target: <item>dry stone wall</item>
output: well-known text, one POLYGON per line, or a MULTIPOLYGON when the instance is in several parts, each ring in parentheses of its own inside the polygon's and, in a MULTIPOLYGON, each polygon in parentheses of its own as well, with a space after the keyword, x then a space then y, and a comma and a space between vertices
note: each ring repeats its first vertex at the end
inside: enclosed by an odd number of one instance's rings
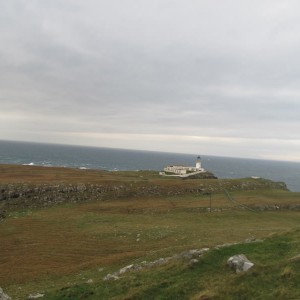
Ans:
POLYGON ((124 183, 90 184, 58 184, 54 185, 48 184, 35 185, 25 184, 14 184, 0 185, 0 217, 6 212, 18 209, 47 207, 64 203, 75 203, 99 200, 111 200, 132 197, 149 197, 176 196, 190 194, 196 194, 219 193, 224 191, 225 189, 229 191, 240 190, 275 189, 282 189, 287 190, 286 185, 283 183, 266 180, 260 180, 246 179, 242 180, 218 179, 217 180, 199 181, 194 180, 178 182, 173 181, 157 184, 149 182, 124 183))

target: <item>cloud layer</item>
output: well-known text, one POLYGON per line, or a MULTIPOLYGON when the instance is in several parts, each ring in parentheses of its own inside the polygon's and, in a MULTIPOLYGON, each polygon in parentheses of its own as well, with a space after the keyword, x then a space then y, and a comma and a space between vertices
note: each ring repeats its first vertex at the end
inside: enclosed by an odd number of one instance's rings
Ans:
POLYGON ((52 142, 151 150, 291 160, 300 160, 299 150, 300 142, 299 122, 300 102, 300 3, 296 1, 233 1, 182 1, 172 0, 135 1, 57 0, 49 1, 27 0, 11 0, 0 2, 0 139, 52 142))

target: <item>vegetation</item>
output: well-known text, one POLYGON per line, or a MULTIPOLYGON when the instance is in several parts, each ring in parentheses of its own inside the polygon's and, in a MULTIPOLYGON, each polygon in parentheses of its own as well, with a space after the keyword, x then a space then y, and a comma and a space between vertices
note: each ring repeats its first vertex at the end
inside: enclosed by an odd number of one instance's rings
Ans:
POLYGON ((300 299, 299 285, 300 277, 299 267, 300 263, 300 231, 296 230, 267 238, 263 243, 251 243, 239 244, 212 250, 203 257, 198 264, 191 266, 180 261, 159 268, 128 274, 118 281, 106 282, 100 281, 95 284, 78 284, 47 295, 46 299, 80 299, 84 298, 95 299, 200 299, 230 300, 235 299, 300 299), (226 267, 227 258, 237 253, 245 253, 255 263, 255 267, 248 271, 237 275, 226 267))
MULTIPOLYGON (((299 213, 296 209, 299 204, 299 193, 292 193, 283 189, 272 189, 270 184, 268 188, 237 190, 229 192, 236 202, 230 202, 223 192, 213 192, 211 196, 212 211, 210 208, 210 196, 202 193, 189 193, 168 196, 156 194, 144 195, 132 197, 111 197, 100 201, 95 198, 85 203, 66 203, 46 208, 31 208, 11 210, 0 223, 0 284, 4 291, 14 299, 26 299, 30 293, 46 293, 43 299, 299 299, 300 295, 297 287, 300 277, 299 258, 300 248, 299 213), (130 264, 156 260, 162 257, 168 257, 185 250, 207 247, 212 249, 192 266, 184 260, 173 261, 163 266, 127 273, 118 281, 103 281, 104 276, 130 264), (226 267, 226 261, 231 255, 244 253, 256 266, 249 271, 237 275, 226 267), (247 239, 264 239, 263 243, 242 243, 247 239), (240 242, 224 248, 215 249, 215 245, 240 242), (254 208, 256 212, 249 211, 236 204, 241 204, 254 208)), ((100 172, 94 171, 31 167, 26 171, 26 167, 2 166, 0 181, 1 185, 30 184, 63 184, 101 184, 115 182, 132 184, 136 181, 141 182, 160 182, 161 187, 173 184, 195 184, 175 179, 161 178, 150 172, 100 172)), ((205 188, 205 182, 194 180, 199 184, 205 188)), ((233 180, 232 186, 236 185, 238 181, 233 180)), ((213 181, 208 180, 208 186, 213 181)))

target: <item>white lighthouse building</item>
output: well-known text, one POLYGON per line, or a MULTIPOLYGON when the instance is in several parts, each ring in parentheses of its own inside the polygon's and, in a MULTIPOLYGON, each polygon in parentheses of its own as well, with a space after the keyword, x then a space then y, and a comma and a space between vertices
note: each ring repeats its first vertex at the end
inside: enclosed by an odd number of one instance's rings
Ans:
POLYGON ((196 170, 198 171, 203 170, 201 167, 201 158, 199 155, 196 160, 196 170))
POLYGON ((193 175, 191 174, 206 172, 202 167, 201 164, 201 158, 199 155, 196 160, 196 166, 194 167, 190 166, 176 165, 171 165, 164 168, 164 171, 168 173, 173 173, 179 175, 183 175, 188 174, 193 175))

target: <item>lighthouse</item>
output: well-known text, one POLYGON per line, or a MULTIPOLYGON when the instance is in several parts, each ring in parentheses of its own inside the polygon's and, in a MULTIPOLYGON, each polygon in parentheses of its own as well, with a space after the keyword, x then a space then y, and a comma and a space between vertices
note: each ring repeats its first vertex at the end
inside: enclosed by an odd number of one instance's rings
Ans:
POLYGON ((201 158, 199 155, 196 160, 196 170, 199 170, 197 171, 202 170, 201 165, 201 158))

